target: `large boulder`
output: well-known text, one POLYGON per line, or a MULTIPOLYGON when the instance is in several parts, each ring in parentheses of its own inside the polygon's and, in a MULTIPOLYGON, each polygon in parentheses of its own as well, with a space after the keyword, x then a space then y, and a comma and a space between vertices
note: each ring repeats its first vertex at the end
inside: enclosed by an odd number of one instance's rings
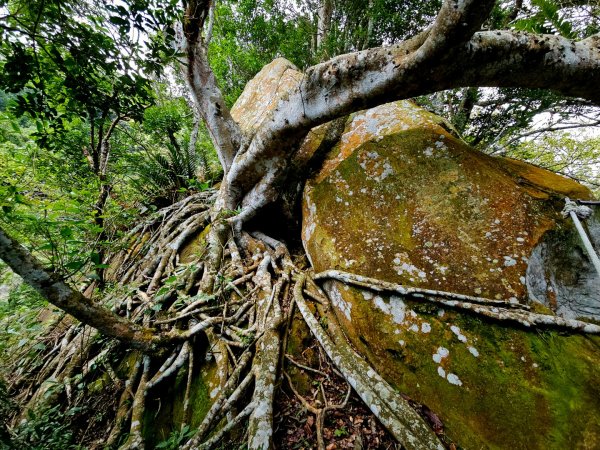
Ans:
MULTIPOLYGON (((591 191, 573 181, 515 160, 493 158, 471 148, 440 118, 404 100, 350 115, 338 143, 332 146, 322 167, 304 187, 302 241, 315 272, 336 269, 400 284, 522 303, 547 313, 572 318, 600 319, 600 282, 584 252, 571 221, 560 216, 565 197, 588 200, 591 191)), ((600 448, 600 339, 545 330, 521 329, 429 303, 395 296, 386 297, 331 281, 324 284, 333 302, 335 313, 352 344, 400 391, 431 408, 445 423, 448 436, 464 448, 600 448)), ((305 159, 318 147, 324 134, 323 127, 308 136, 301 154, 305 159)), ((587 222, 596 244, 600 244, 598 215, 587 222)))

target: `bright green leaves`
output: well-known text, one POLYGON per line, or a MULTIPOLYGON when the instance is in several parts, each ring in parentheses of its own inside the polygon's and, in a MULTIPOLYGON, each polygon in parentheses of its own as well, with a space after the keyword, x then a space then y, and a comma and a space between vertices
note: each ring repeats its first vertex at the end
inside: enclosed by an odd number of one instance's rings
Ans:
POLYGON ((569 39, 578 39, 588 37, 600 31, 600 8, 596 2, 581 1, 575 2, 564 2, 557 0, 531 0, 531 8, 521 11, 517 19, 511 24, 514 29, 533 33, 550 34, 558 34, 569 39))
POLYGON ((189 120, 186 121, 185 114, 189 115, 189 111, 182 98, 178 100, 172 100, 164 101, 159 105, 151 107, 145 110, 143 120, 143 127, 146 132, 153 134, 157 137, 164 136, 168 133, 175 133, 179 131, 186 125, 189 127, 189 120))
POLYGON ((16 205, 28 205, 30 204, 25 196, 18 192, 17 187, 12 184, 8 183, 6 184, 0 185, 0 206, 5 214, 7 214, 13 211, 16 205))
POLYGON ((574 179, 587 185, 598 194, 600 190, 600 174, 598 170, 600 163, 600 138, 596 137, 586 138, 580 135, 575 137, 564 132, 546 133, 540 138, 526 140, 518 146, 510 150, 508 156, 523 160, 574 179))
POLYGON ((558 2, 551 0, 532 0, 531 2, 537 11, 529 17, 517 20, 513 25, 515 29, 534 33, 549 34, 557 33, 564 37, 571 39, 577 38, 577 33, 574 33, 572 24, 562 16, 558 2))
POLYGON ((150 57, 140 40, 144 32, 157 26, 156 21, 143 8, 149 7, 151 2, 133 1, 131 9, 122 4, 114 5, 92 6, 86 3, 64 1, 28 2, 15 1, 8 6, 8 14, 5 19, 8 26, 4 31, 4 38, 0 43, 0 59, 3 70, 0 75, 0 89, 18 94, 12 110, 18 115, 27 115, 43 121, 44 125, 34 137, 42 147, 52 148, 60 145, 60 135, 70 122, 85 117, 98 129, 107 127, 106 122, 118 116, 140 119, 144 108, 153 102, 150 79, 140 71, 150 57), (134 27, 138 32, 135 40, 130 34, 134 27))

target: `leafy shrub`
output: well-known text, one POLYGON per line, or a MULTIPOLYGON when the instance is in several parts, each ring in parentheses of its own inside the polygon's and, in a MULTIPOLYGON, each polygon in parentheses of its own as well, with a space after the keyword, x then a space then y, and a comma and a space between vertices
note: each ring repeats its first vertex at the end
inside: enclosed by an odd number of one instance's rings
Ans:
POLYGON ((73 435, 68 426, 68 416, 72 415, 72 409, 65 414, 56 406, 40 411, 29 413, 27 421, 17 427, 12 436, 9 445, 2 449, 55 450, 74 450, 80 448, 73 441, 73 435))

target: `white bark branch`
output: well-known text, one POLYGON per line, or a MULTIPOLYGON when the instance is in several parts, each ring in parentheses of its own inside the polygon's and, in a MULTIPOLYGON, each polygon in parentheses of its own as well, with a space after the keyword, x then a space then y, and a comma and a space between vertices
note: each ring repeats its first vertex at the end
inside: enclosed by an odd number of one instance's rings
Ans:
POLYGON ((212 33, 211 1, 193 0, 188 3, 182 23, 181 45, 186 57, 182 63, 185 67, 185 77, 193 97, 196 108, 202 117, 210 134, 224 172, 227 173, 242 141, 241 130, 232 118, 208 61, 208 42, 212 33), (209 17, 209 25, 205 40, 202 36, 202 31, 206 17, 209 17))
POLYGON ((41 294, 46 300, 84 323, 100 331, 104 335, 115 338, 129 344, 133 347, 146 351, 152 351, 156 340, 151 329, 142 327, 115 314, 106 308, 96 304, 63 281, 57 274, 45 269, 41 263, 28 251, 15 240, 9 236, 0 227, 0 259, 4 260, 16 274, 22 277, 25 282, 41 294))
POLYGON ((301 140, 311 128, 340 116, 384 103, 453 88, 469 86, 490 86, 544 88, 556 90, 566 95, 577 96, 600 104, 600 38, 594 37, 581 41, 572 41, 559 36, 539 35, 508 31, 485 31, 476 33, 467 42, 455 47, 448 48, 449 42, 429 42, 430 33, 424 33, 399 45, 343 55, 308 69, 301 83, 291 92, 282 98, 262 127, 257 131, 247 150, 237 155, 233 165, 226 178, 230 200, 229 208, 235 208, 247 196, 239 220, 248 220, 260 206, 271 201, 277 192, 276 186, 285 176, 289 163, 301 140))

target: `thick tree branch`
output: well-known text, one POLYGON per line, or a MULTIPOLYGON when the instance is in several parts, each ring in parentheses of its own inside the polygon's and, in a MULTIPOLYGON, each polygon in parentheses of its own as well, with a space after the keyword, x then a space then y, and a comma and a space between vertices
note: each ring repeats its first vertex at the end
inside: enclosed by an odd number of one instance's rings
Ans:
POLYGON ((15 273, 22 277, 25 282, 36 290, 49 302, 73 316, 80 321, 97 329, 106 336, 115 338, 143 351, 151 351, 155 349, 157 339, 151 329, 141 327, 117 315, 105 308, 96 304, 68 285, 56 274, 45 269, 37 259, 15 240, 9 236, 0 227, 0 258, 8 264, 15 273))
MULTIPOLYGON (((552 89, 566 95, 580 97, 600 105, 600 38, 596 36, 582 41, 572 41, 558 36, 506 31, 477 32, 468 42, 446 53, 444 57, 427 60, 414 57, 428 37, 428 33, 424 33, 411 40, 389 48, 380 48, 344 55, 310 68, 297 88, 281 99, 271 115, 255 135, 246 152, 238 155, 227 177, 231 198, 229 207, 236 207, 245 196, 244 208, 248 211, 254 210, 271 200, 277 184, 286 172, 289 160, 308 130, 322 123, 353 112, 396 100, 404 99, 452 88, 471 86, 527 87, 552 89)), ((243 212, 240 217, 245 220, 253 214, 243 212)))
POLYGON ((212 2, 205 0, 193 0, 188 3, 183 21, 182 47, 186 56, 182 64, 185 68, 185 77, 193 97, 196 108, 202 117, 210 134, 225 174, 228 172, 234 158, 242 142, 241 132, 238 126, 232 118, 208 61, 208 41, 210 37, 211 29, 207 33, 206 40, 202 36, 202 30, 207 17, 209 17, 212 2))
POLYGON ((472 37, 475 32, 479 31, 481 26, 488 17, 495 3, 495 0, 445 0, 424 44, 417 51, 415 57, 415 62, 421 62, 431 60, 440 57, 451 49, 456 48, 468 41, 472 37))

